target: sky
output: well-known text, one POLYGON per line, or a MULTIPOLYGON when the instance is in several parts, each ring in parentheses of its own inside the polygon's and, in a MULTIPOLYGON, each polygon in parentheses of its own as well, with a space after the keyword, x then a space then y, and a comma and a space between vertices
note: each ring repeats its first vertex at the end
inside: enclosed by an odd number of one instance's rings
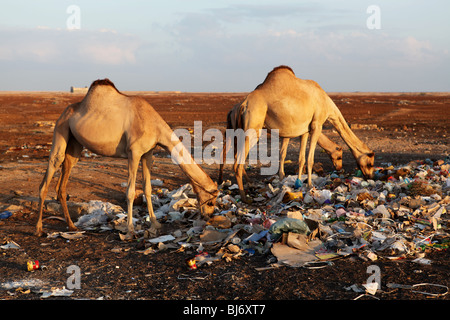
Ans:
POLYGON ((398 92, 450 91, 450 0, 395 0, 326 0, 322 1, 252 0, 171 0, 159 1, 129 0, 125 1, 45 0, 2 1, 0 12, 0 91, 69 91, 71 86, 80 87, 89 86, 94 80, 108 78, 122 91, 244 92, 251 92, 275 66, 289 65, 299 78, 316 80, 327 92, 381 91, 398 92))

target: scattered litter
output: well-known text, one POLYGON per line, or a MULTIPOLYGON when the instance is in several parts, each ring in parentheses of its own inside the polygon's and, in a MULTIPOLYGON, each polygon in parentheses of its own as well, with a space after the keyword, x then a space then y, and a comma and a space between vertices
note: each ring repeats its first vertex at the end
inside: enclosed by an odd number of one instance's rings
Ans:
POLYGON ((216 230, 205 229, 203 233, 200 235, 200 239, 202 243, 208 243, 208 244, 221 242, 222 241, 226 238, 227 238, 228 234, 225 232, 220 231, 216 230))
POLYGON ((74 292, 73 290, 69 290, 64 287, 60 288, 51 288, 51 290, 49 291, 40 291, 41 294, 41 298, 44 299, 51 297, 69 297, 74 292))
POLYGON ((377 290, 379 289, 378 287, 378 283, 376 282, 370 282, 372 283, 367 283, 363 284, 364 288, 365 288, 366 292, 372 295, 376 294, 377 290))
POLYGON ((160 187, 164 185, 163 181, 159 179, 155 179, 153 180, 152 178, 151 183, 151 185, 154 187, 158 187, 158 186, 160 187))
POLYGON ((95 200, 91 200, 88 204, 87 214, 81 216, 75 224, 75 226, 81 229, 86 230, 96 230, 103 227, 103 230, 110 230, 113 228, 106 227, 108 223, 118 216, 116 215, 124 214, 125 212, 120 206, 114 205, 110 203, 95 200))
POLYGON ((421 257, 413 260, 411 261, 417 263, 424 265, 429 265, 431 264, 431 260, 430 259, 426 259, 426 258, 421 257))
POLYGON ((162 242, 162 243, 175 240, 175 237, 171 235, 164 235, 156 238, 150 239, 149 238, 148 242, 155 244, 162 242))
POLYGON ((23 294, 27 294, 32 292, 37 294, 41 294, 40 298, 45 299, 51 297, 67 297, 71 295, 74 291, 66 289, 63 285, 63 288, 53 287, 48 283, 39 279, 25 279, 21 280, 8 281, 0 283, 0 288, 8 291, 15 290, 15 292, 11 293, 13 296, 17 291, 23 294))
POLYGON ((310 232, 308 225, 302 220, 291 218, 285 218, 279 220, 273 224, 271 226, 269 230, 270 233, 276 236, 280 236, 285 232, 291 232, 303 234, 309 234, 310 232))
POLYGON ((312 262, 317 260, 315 253, 321 245, 321 241, 316 240, 311 242, 305 243, 304 248, 300 250, 281 243, 274 243, 271 250, 272 254, 278 258, 278 264, 291 266, 292 267, 302 267, 312 262))
POLYGON ((27 270, 29 271, 33 271, 39 269, 39 261, 37 260, 31 260, 27 261, 27 270))
POLYGON ((309 269, 321 269, 327 267, 332 266, 335 264, 331 261, 311 261, 304 264, 303 267, 309 269))
POLYGON ((197 268, 196 262, 195 258, 190 258, 185 260, 187 261, 186 262, 189 268, 189 269, 194 270, 198 269, 197 268))
POLYGON ((18 280, 8 281, 0 283, 0 288, 6 290, 11 290, 19 288, 37 290, 43 287, 48 285, 47 283, 39 279, 24 279, 22 280, 18 280))
POLYGON ((188 280, 193 281, 200 280, 204 280, 209 276, 207 275, 203 277, 195 276, 190 276, 183 274, 182 274, 178 276, 177 279, 182 280, 188 280))
POLYGON ((1 213, 0 214, 0 219, 6 219, 10 217, 11 215, 12 217, 12 212, 10 211, 5 211, 1 213))
POLYGON ((426 283, 421 283, 413 285, 405 285, 392 283, 388 283, 386 286, 389 288, 398 289, 410 289, 412 292, 437 297, 446 295, 448 293, 449 289, 447 286, 438 284, 426 283), (425 287, 425 286, 429 287, 440 288, 445 288, 445 292, 435 293, 427 292, 423 291, 411 290, 418 287, 425 287))
POLYGON ((5 250, 10 249, 20 249, 20 245, 13 241, 7 241, 6 243, 0 246, 0 248, 5 250))
POLYGON ((54 232, 47 235, 47 238, 51 238, 54 239, 60 237, 69 240, 79 239, 85 237, 84 233, 86 232, 84 231, 73 231, 71 232, 54 232))
MULTIPOLYGON (((127 214, 122 207, 101 201, 89 201, 87 213, 79 217, 76 226, 82 231, 76 233, 64 232, 52 233, 49 237, 62 237, 66 239, 75 239, 83 236, 84 231, 115 231, 123 241, 139 241, 139 252, 147 255, 166 250, 185 252, 186 258, 194 259, 196 268, 221 260, 228 261, 242 257, 270 253, 274 259, 259 271, 282 266, 313 268, 324 268, 332 265, 332 261, 350 256, 367 263, 387 259, 393 261, 406 259, 421 264, 433 263, 425 256, 431 251, 448 249, 450 245, 449 229, 450 191, 450 158, 440 161, 413 161, 405 165, 395 166, 388 164, 375 168, 374 178, 365 180, 359 172, 352 174, 333 172, 327 175, 312 174, 313 187, 309 188, 304 182, 307 176, 290 175, 280 181, 278 176, 267 177, 264 181, 253 182, 247 193, 253 200, 252 205, 241 201, 238 186, 226 180, 220 186, 215 211, 209 220, 203 220, 199 211, 197 199, 191 184, 185 184, 173 190, 166 189, 162 180, 152 180, 153 193, 151 199, 142 198, 141 204, 151 201, 157 219, 171 231, 164 234, 152 226, 146 206, 134 205, 133 222, 136 235, 128 234, 127 214)), ((373 286, 359 288, 363 294, 376 292, 373 286)), ((5 244, 1 248, 13 248, 13 244, 5 244)))

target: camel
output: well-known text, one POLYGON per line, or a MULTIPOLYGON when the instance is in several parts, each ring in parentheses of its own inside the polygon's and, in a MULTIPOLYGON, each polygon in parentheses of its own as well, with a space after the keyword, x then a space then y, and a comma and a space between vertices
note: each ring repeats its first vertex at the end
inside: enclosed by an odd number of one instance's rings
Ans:
MULTIPOLYGON (((266 77, 263 83, 257 86, 255 90, 248 94, 239 107, 240 128, 244 130, 254 129, 259 135, 263 127, 270 129, 278 129, 280 138, 291 138, 301 136, 301 144, 299 158, 299 179, 302 173, 306 155, 306 147, 309 137, 310 145, 307 162, 308 187, 312 187, 311 179, 315 148, 321 135, 323 125, 327 120, 333 125, 350 149, 359 167, 366 178, 372 178, 374 169, 374 152, 370 149, 352 132, 337 106, 321 87, 314 81, 297 78, 291 68, 283 65, 274 68, 266 77)), ((233 165, 242 200, 247 201, 243 186, 242 177, 245 165, 240 162, 233 165)), ((250 148, 250 144, 254 145, 257 141, 251 141, 247 136, 242 148, 237 151, 239 159, 246 159, 250 148)))
MULTIPOLYGON (((336 170, 339 171, 342 169, 342 154, 343 152, 341 147, 332 141, 322 133, 319 138, 318 141, 319 146, 321 146, 329 156, 336 170)), ((236 130, 239 122, 239 112, 240 104, 236 104, 227 114, 227 125, 226 129, 232 129, 236 130)), ((280 150, 280 154, 279 177, 281 181, 285 177, 284 168, 284 164, 288 146, 290 138, 282 138, 282 146, 280 150)), ((222 161, 219 168, 219 173, 218 184, 222 183, 223 179, 223 169, 225 162, 227 149, 227 145, 225 140, 222 152, 222 161)), ((249 181, 248 177, 245 170, 243 173, 247 181, 249 181)))
MULTIPOLYGON (((134 228, 132 220, 132 211, 135 194, 136 177, 139 163, 142 159, 143 188, 147 203, 151 224, 157 228, 161 227, 154 214, 151 199, 151 185, 150 172, 152 161, 153 150, 156 146, 160 146, 171 152, 177 148, 181 157, 190 157, 190 153, 185 149, 181 149, 182 145, 169 126, 147 101, 139 97, 126 95, 119 92, 112 82, 107 79, 93 81, 84 99, 80 102, 69 105, 62 113, 56 123, 54 131, 52 148, 50 152, 48 167, 39 188, 39 216, 36 227, 36 235, 43 236, 42 217, 43 207, 50 182, 56 170, 62 165, 61 173, 56 187, 58 200, 60 201, 69 230, 77 230, 71 219, 67 208, 66 197, 66 188, 71 170, 78 160, 84 147, 99 155, 128 159, 128 184, 126 193, 127 205, 128 232, 134 235, 134 228)), ((217 183, 213 182, 203 169, 190 158, 190 162, 179 161, 179 166, 189 179, 197 196, 199 206, 202 216, 207 217, 213 213, 218 193, 217 183)))

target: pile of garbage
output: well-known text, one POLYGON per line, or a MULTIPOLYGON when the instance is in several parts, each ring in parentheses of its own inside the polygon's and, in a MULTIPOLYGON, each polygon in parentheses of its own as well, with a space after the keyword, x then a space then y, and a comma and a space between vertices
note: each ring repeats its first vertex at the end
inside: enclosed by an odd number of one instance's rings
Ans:
MULTIPOLYGON (((161 180, 155 181, 152 199, 143 199, 135 205, 133 221, 140 245, 139 252, 149 254, 168 249, 195 255, 196 267, 222 259, 229 261, 245 255, 266 254, 275 258, 269 260, 272 266, 286 265, 294 267, 310 266, 353 255, 365 261, 409 259, 422 264, 432 263, 425 255, 431 250, 446 250, 450 245, 449 229, 450 189, 450 158, 445 160, 433 161, 415 161, 399 166, 387 165, 376 168, 374 179, 365 180, 359 170, 356 174, 333 173, 321 176, 313 174, 313 188, 309 189, 303 182, 307 177, 288 176, 281 181, 275 175, 246 188, 253 201, 250 205, 241 201, 237 186, 228 180, 221 184, 215 213, 208 221, 202 220, 197 207, 197 201, 190 184, 186 184, 175 190, 169 191, 161 180), (145 202, 152 201, 155 214, 164 227, 156 230, 150 223, 145 202)), ((91 200, 88 213, 75 224, 82 230, 119 230, 121 239, 130 240, 125 236, 127 229, 126 215, 121 207, 91 200)))

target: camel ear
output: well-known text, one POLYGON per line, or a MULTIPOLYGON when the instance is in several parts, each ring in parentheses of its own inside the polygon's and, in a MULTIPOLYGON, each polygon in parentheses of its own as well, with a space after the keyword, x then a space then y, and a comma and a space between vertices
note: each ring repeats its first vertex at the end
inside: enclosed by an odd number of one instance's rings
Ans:
POLYGON ((372 153, 368 153, 367 156, 372 158, 373 156, 374 158, 374 152, 370 152, 372 153))

